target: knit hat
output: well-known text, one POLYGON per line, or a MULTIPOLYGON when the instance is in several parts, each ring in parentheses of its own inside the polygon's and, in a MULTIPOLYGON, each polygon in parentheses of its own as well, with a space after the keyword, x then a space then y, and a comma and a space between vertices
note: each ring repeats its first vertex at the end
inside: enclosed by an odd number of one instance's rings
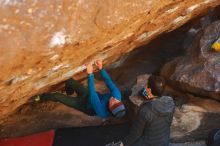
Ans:
POLYGON ((122 102, 117 99, 113 97, 112 96, 109 100, 109 109, 112 113, 114 116, 119 117, 123 117, 125 114, 125 107, 122 102))

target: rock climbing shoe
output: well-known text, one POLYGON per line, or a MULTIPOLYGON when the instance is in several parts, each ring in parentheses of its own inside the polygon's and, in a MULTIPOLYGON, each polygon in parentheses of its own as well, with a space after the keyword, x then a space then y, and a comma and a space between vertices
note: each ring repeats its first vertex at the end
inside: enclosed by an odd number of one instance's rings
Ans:
POLYGON ((32 101, 39 102, 41 99, 40 95, 36 95, 38 96, 33 96, 32 99, 32 101))

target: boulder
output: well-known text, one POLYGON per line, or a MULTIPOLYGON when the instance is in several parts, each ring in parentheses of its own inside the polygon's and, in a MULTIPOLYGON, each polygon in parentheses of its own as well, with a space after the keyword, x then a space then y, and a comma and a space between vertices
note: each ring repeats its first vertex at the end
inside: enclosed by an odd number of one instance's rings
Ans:
POLYGON ((17 110, 16 114, 14 114, 8 117, 1 121, 0 122, 0 138, 13 137, 24 136, 39 132, 46 131, 52 129, 56 129, 60 128, 77 126, 78 127, 91 125, 99 125, 103 124, 101 119, 94 116, 90 116, 86 115, 85 114, 74 109, 58 103, 49 102, 51 103, 46 102, 48 103, 37 104, 31 103, 33 104, 26 105, 22 107, 22 109, 17 110))
POLYGON ((212 50, 211 47, 212 43, 220 37, 220 21, 216 21, 208 26, 205 30, 200 31, 194 38, 190 46, 186 51, 186 55, 176 58, 170 62, 169 62, 162 68, 161 75, 165 77, 169 82, 172 86, 183 91, 195 94, 201 96, 212 98, 220 101, 220 61, 219 63, 220 57, 220 53, 212 50))
MULTIPOLYGON (((48 100, 41 100, 37 102, 32 100, 18 108, 15 113, 0 120, 0 138, 16 137, 25 136, 32 134, 49 130, 54 129, 64 128, 77 127, 100 126, 109 125, 113 125, 118 124, 125 123, 129 120, 126 118, 118 118, 110 117, 106 119, 101 119, 100 117, 88 115, 80 111, 68 106, 61 103, 48 100)), ((95 79, 96 87, 97 91, 101 93, 106 93, 108 89, 107 88, 104 82, 95 79)), ((63 85, 58 85, 58 87, 53 87, 58 91, 62 93, 62 91, 57 90, 63 85)))
MULTIPOLYGON (((219 121, 220 123, 220 103, 214 100, 206 99, 201 98, 193 96, 189 94, 184 94, 170 89, 165 88, 165 92, 175 99, 176 107, 171 127, 171 138, 172 142, 176 143, 180 142, 194 142, 200 140, 204 140, 208 138, 208 135, 211 130, 220 128, 219 121), (188 97, 187 101, 183 102, 181 102, 183 96, 187 96, 188 97), (181 104, 177 104, 179 103, 183 103, 181 104)), ((139 92, 142 87, 147 83, 149 75, 145 73, 145 75, 138 76, 137 80, 137 84, 132 88, 132 93, 130 97, 129 98, 131 102, 134 106, 134 111, 137 112, 138 108, 145 100, 143 97, 139 96, 138 92, 139 92)))
POLYGON ((66 0, 55 1, 51 0, 43 1, 2 0, 0 2, 0 34, 0 42, 1 46, 0 51, 0 95, 0 107, 1 119, 6 117, 17 110, 21 106, 28 102, 31 96, 50 90, 51 86, 61 82, 84 70, 85 68, 84 64, 89 61, 99 58, 105 59, 105 63, 109 64, 120 58, 124 54, 141 45, 145 44, 163 32, 170 31, 182 25, 191 19, 205 12, 219 4, 219 0, 179 0, 175 1, 171 0, 135 0, 120 0, 116 1, 108 0, 104 2, 99 0, 90 1, 80 0, 66 0))

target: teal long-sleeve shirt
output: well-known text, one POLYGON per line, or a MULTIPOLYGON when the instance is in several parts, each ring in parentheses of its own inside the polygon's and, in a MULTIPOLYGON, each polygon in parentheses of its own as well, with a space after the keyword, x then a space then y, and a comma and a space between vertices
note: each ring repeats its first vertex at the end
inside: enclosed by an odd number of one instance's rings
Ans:
POLYGON ((94 81, 94 74, 89 74, 88 77, 88 81, 89 99, 90 105, 91 105, 97 116, 101 117, 102 118, 106 118, 110 116, 111 116, 111 114, 108 108, 108 105, 110 97, 113 97, 121 101, 121 93, 119 89, 117 87, 113 82, 108 74, 105 69, 102 69, 100 72, 101 75, 104 81, 110 92, 105 94, 100 94, 97 92, 96 91, 94 81))

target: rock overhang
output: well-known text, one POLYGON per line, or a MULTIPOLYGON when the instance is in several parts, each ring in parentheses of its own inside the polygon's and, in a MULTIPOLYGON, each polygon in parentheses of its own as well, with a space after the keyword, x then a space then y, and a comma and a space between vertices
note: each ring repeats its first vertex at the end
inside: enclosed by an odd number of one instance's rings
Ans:
POLYGON ((50 86, 56 84, 69 78, 85 69, 84 64, 89 61, 93 61, 98 58, 105 59, 105 63, 109 64, 117 60, 121 55, 131 51, 137 47, 147 43, 163 32, 170 31, 182 25, 191 19, 207 11, 211 8, 217 6, 220 2, 219 0, 207 0, 179 1, 164 0, 162 1, 145 1, 141 0, 135 1, 126 0, 113 3, 109 1, 102 3, 99 1, 62 1, 55 2, 49 1, 35 1, 31 2, 15 1, 3 1, 0 2, 1 12, 0 17, 2 21, 0 29, 1 34, 0 39, 1 45, 0 54, 1 68, 0 87, 1 95, 0 100, 1 106, 0 110, 2 118, 12 113, 19 107, 28 101, 31 96, 47 91, 50 86))

